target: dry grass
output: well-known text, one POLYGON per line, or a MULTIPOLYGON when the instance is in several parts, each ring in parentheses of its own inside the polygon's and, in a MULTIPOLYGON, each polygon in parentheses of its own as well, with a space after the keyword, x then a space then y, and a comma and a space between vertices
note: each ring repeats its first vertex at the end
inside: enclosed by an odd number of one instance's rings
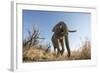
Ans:
POLYGON ((53 53, 54 52, 46 51, 46 49, 41 49, 36 47, 32 47, 29 49, 27 49, 23 50, 23 62, 35 62, 42 61, 40 62, 45 61, 57 61, 70 60, 78 60, 91 59, 91 46, 89 41, 86 41, 86 42, 82 44, 82 46, 78 49, 80 50, 72 51, 71 52, 71 57, 68 58, 67 55, 66 51, 63 55, 64 56, 58 56, 53 53))

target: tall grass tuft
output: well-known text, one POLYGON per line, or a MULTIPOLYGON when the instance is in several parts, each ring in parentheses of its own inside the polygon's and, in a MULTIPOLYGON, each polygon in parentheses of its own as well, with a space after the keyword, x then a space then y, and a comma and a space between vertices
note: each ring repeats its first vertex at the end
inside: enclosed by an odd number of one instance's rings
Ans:
POLYGON ((81 46, 78 50, 74 51, 71 51, 71 56, 69 57, 67 57, 67 52, 65 52, 62 56, 60 55, 61 56, 54 55, 54 52, 50 51, 50 48, 48 52, 47 50, 49 49, 46 47, 42 47, 40 48, 39 46, 35 46, 34 48, 34 46, 29 49, 25 49, 23 55, 23 62, 35 62, 42 61, 40 62, 45 61, 56 61, 71 60, 82 60, 91 59, 91 48, 90 41, 85 41, 85 42, 81 44, 81 46))

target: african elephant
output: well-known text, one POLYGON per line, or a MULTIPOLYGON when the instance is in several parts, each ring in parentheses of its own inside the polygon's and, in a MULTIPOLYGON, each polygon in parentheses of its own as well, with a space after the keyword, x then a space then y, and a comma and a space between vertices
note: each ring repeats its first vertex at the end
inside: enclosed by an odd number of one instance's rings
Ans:
POLYGON ((54 32, 52 38, 51 39, 54 48, 54 53, 56 53, 56 50, 57 50, 57 56, 59 54, 63 55, 64 52, 64 43, 65 43, 68 53, 68 57, 70 57, 71 53, 70 51, 69 41, 68 41, 68 32, 76 32, 76 30, 69 30, 66 24, 65 24, 65 22, 61 21, 57 23, 56 25, 53 27, 52 32, 54 32), (61 45, 62 49, 60 50, 60 45, 61 45), (59 45, 59 44, 61 44, 59 45))

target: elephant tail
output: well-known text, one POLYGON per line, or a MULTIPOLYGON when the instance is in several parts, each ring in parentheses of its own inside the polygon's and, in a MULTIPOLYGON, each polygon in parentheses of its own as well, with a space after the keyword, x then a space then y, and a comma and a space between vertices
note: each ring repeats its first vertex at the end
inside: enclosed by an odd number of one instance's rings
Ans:
POLYGON ((76 30, 68 30, 68 32, 76 32, 76 30))

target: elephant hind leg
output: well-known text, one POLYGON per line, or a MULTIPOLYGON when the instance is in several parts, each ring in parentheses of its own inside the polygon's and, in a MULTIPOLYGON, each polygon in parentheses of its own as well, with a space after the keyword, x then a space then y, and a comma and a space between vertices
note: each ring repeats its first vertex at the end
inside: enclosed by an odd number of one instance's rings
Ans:
POLYGON ((65 38, 65 43, 68 53, 67 57, 68 56, 69 58, 71 54, 70 51, 69 43, 68 39, 68 35, 66 35, 65 38))

